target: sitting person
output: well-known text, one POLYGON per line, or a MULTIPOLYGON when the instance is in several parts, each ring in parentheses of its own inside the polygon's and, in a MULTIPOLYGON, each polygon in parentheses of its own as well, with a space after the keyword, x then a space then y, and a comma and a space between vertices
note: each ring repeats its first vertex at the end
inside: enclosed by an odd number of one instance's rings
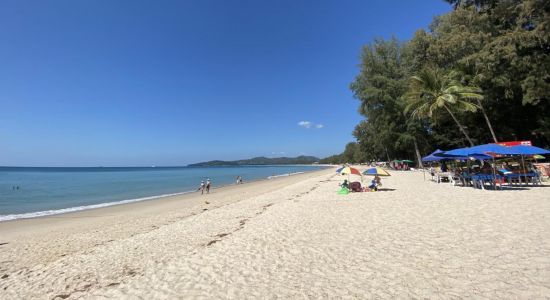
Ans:
POLYGON ((377 191, 380 186, 382 186, 380 177, 377 174, 371 182, 371 185, 369 185, 369 189, 376 191, 377 191))
POLYGON ((359 182, 352 182, 349 186, 351 191, 354 192, 362 192, 363 190, 362 191, 361 183, 359 182))
POLYGON ((493 168, 491 164, 485 161, 484 160, 483 165, 481 171, 482 174, 492 174, 493 172, 493 168))

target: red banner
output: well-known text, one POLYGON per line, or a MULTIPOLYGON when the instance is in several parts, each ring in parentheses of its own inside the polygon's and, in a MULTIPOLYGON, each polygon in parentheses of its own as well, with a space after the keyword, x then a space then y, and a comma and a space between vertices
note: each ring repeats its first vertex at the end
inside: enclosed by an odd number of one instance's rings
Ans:
POLYGON ((500 142, 497 144, 504 146, 510 146, 525 145, 532 146, 532 144, 530 140, 526 140, 528 141, 516 141, 500 142))

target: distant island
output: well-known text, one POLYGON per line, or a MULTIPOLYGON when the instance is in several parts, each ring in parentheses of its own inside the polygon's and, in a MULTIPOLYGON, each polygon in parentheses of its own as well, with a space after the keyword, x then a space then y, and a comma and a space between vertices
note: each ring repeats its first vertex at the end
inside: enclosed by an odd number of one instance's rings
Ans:
POLYGON ((310 164, 317 163, 321 160, 319 158, 312 156, 299 156, 294 158, 288 157, 269 158, 265 157, 257 157, 249 159, 230 161, 215 160, 211 161, 197 163, 193 164, 189 164, 188 167, 198 167, 221 166, 231 166, 254 165, 282 165, 305 164, 310 164))

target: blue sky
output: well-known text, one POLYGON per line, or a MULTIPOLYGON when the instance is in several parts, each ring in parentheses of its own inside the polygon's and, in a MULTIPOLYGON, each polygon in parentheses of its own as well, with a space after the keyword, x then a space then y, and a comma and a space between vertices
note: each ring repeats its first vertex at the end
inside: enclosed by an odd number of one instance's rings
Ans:
POLYGON ((238 159, 256 156, 295 156, 303 154, 322 157, 341 152, 346 143, 353 140, 351 132, 361 118, 349 87, 357 72, 361 47, 376 37, 407 39, 419 28, 428 26, 434 16, 451 10, 444 1, 297 1, 293 0, 201 1, 30 1, 9 0, 0 2, 0 165, 35 166, 114 166, 180 165, 211 159, 238 159))

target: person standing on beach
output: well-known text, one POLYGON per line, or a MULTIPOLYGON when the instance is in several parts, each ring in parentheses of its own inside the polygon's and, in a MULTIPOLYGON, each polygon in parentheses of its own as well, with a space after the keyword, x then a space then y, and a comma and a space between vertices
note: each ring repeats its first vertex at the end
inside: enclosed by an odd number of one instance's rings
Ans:
POLYGON ((209 191, 211 186, 211 182, 209 178, 208 177, 206 184, 206 191, 208 195, 209 193, 209 191))
POLYGON ((201 186, 197 189, 201 191, 201 194, 204 194, 205 186, 205 185, 204 181, 201 181, 200 185, 201 186))

